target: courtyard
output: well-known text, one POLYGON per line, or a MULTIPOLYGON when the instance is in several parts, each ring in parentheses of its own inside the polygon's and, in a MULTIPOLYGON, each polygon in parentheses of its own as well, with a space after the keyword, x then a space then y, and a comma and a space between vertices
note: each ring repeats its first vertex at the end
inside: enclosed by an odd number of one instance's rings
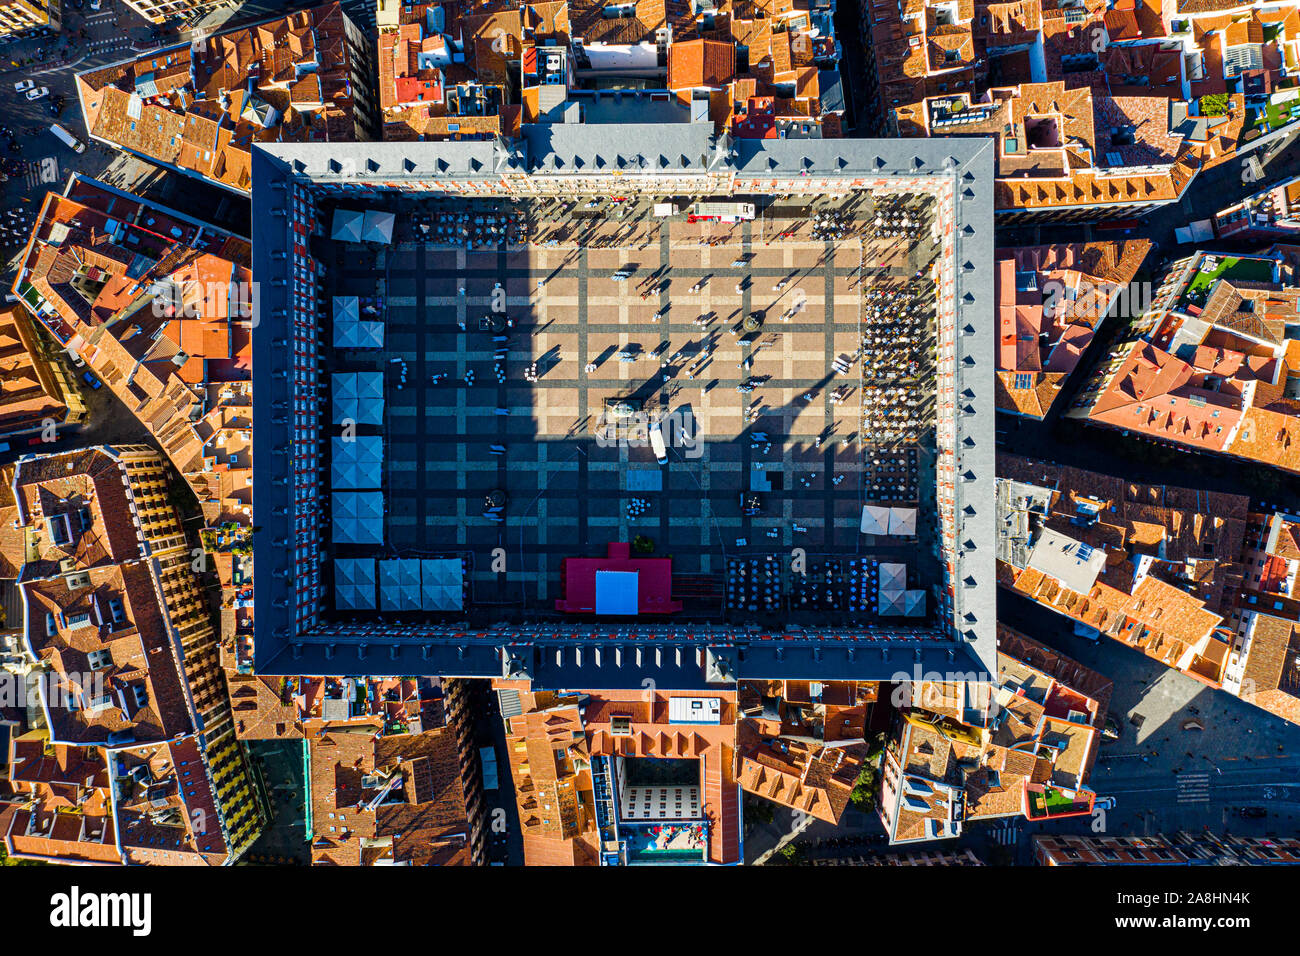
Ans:
MULTIPOLYGON (((385 370, 385 545, 381 556, 466 555, 475 604, 545 608, 560 596, 559 565, 564 557, 602 554, 607 542, 640 539, 654 557, 672 556, 676 589, 714 603, 729 557, 803 549, 810 554, 910 562, 925 584, 935 581, 927 529, 915 540, 865 538, 858 528, 863 504, 880 497, 880 476, 864 472, 869 449, 861 443, 864 288, 889 288, 921 277, 936 253, 930 243, 873 236, 865 229, 833 242, 814 233, 807 216, 775 217, 733 224, 656 218, 629 206, 616 218, 548 220, 544 210, 531 210, 529 243, 485 249, 428 241, 407 229, 392 246, 372 250, 320 241, 331 270, 327 295, 373 296, 382 305, 383 349, 339 349, 328 358, 331 370, 385 370), (644 423, 664 417, 665 463, 659 464, 644 423), (629 426, 610 417, 617 408, 632 412, 629 426)), ((933 513, 932 455, 921 445, 920 471, 906 483, 927 521, 933 513)), ((870 215, 866 207, 842 211, 851 222, 870 215)))

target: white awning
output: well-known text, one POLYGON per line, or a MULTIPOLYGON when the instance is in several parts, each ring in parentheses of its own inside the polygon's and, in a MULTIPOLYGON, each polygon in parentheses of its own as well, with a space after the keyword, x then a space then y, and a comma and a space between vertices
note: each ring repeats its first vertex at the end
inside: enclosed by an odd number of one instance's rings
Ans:
POLYGON ((909 537, 916 535, 917 521, 917 508, 891 507, 889 511, 889 529, 888 533, 890 536, 909 537))
POLYGON ((882 594, 886 591, 902 591, 906 589, 906 565, 902 563, 881 563, 879 567, 879 587, 882 594))
POLYGON ((890 514, 890 508, 873 505, 863 505, 860 529, 861 533, 884 536, 890 533, 888 529, 890 514))

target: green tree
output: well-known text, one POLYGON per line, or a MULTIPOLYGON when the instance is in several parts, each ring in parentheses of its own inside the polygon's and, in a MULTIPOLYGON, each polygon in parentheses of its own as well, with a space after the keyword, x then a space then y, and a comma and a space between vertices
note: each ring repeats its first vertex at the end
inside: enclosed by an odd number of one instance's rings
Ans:
POLYGON ((1200 97, 1199 103, 1201 114, 1207 116, 1216 116, 1223 115, 1228 112, 1229 98, 1227 94, 1208 94, 1200 97))
POLYGON ((865 812, 870 810, 875 806, 876 794, 876 773, 874 765, 866 764, 861 771, 850 794, 850 800, 856 808, 865 812))

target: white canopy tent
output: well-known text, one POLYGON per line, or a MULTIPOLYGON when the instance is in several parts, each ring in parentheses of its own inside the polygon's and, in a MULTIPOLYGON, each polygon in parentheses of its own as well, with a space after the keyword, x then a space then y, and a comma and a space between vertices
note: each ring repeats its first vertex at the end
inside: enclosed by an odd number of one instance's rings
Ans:
POLYGON ((382 348, 384 339, 384 324, 380 321, 362 320, 359 297, 354 295, 333 297, 333 343, 336 348, 382 348))
POLYGON ((333 543, 383 545, 384 525, 383 494, 378 491, 339 491, 331 495, 332 539, 333 543))
POLYGON ((348 420, 358 424, 375 425, 382 424, 384 406, 383 373, 378 371, 336 372, 330 378, 333 403, 333 424, 341 424, 348 420))
POLYGON ((335 435, 331 440, 331 488, 366 490, 380 488, 382 484, 383 462, 383 439, 376 435, 361 435, 348 440, 335 435))
POLYGON ((373 559, 349 559, 339 558, 333 562, 335 607, 339 610, 369 610, 376 608, 376 590, 375 563, 373 559))
POLYGON ((902 591, 906 589, 906 564, 900 563, 881 563, 879 567, 879 588, 882 594, 887 591, 902 591))
POLYGON ((357 242, 362 241, 364 221, 364 215, 361 211, 336 208, 334 214, 331 235, 332 239, 350 242, 357 242))
POLYGON ((911 537, 916 535, 917 521, 917 509, 913 507, 890 507, 889 512, 889 535, 899 537, 911 537))
POLYGON ((386 244, 391 244, 395 219, 394 213, 377 210, 365 210, 362 231, 362 237, 365 241, 386 244))
POLYGON ((863 505, 860 529, 861 534, 885 536, 889 533, 888 528, 890 513, 890 508, 874 505, 863 505))
POLYGON ((901 616, 905 613, 904 608, 904 592, 900 590, 893 590, 889 591, 881 590, 879 596, 877 613, 882 616, 901 616))
POLYGON ((905 616, 912 617, 924 616, 926 604, 926 591, 917 589, 903 592, 903 612, 905 616))
POLYGON ((379 594, 381 610, 398 612, 420 610, 421 603, 420 561, 415 559, 378 561, 379 594))

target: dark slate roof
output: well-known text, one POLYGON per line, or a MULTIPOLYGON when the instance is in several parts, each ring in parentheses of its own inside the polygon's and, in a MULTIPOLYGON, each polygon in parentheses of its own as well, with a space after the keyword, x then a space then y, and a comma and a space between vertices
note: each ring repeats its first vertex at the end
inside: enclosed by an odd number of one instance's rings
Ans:
POLYGON ((821 108, 823 113, 842 113, 846 108, 842 80, 839 70, 835 69, 820 69, 819 74, 819 83, 821 108))

